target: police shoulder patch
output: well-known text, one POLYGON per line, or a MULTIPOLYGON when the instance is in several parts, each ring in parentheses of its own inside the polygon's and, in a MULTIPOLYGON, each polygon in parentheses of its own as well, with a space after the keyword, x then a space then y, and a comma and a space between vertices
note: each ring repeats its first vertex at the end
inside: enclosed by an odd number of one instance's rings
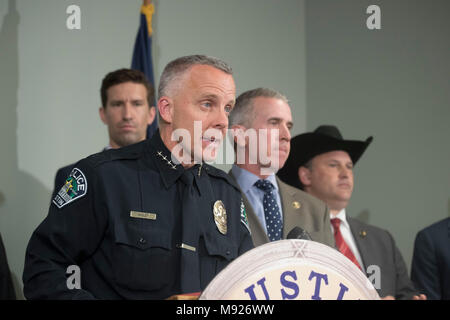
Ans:
POLYGON ((59 191, 54 198, 52 202, 60 209, 66 205, 84 196, 87 192, 87 181, 85 176, 83 172, 78 168, 74 168, 71 172, 69 176, 66 180, 65 183, 59 191))
POLYGON ((251 235, 251 231, 248 222, 245 206, 242 198, 241 197, 240 209, 240 213, 241 221, 247 229, 251 235))

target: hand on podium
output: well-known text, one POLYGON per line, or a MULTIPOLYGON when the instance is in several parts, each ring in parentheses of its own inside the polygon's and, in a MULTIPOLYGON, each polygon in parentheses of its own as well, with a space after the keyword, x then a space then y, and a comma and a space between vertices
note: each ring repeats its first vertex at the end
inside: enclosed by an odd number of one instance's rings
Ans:
POLYGON ((196 292, 194 293, 185 293, 181 294, 173 295, 165 299, 168 300, 198 300, 199 296, 200 296, 201 292, 196 292))

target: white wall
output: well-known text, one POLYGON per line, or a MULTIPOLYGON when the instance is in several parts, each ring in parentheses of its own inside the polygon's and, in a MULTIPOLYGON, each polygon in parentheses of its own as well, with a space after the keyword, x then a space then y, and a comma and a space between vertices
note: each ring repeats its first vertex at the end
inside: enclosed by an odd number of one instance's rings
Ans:
POLYGON ((60 167, 98 151, 107 144, 107 136, 105 128, 99 119, 97 110, 100 105, 99 90, 101 80, 105 73, 116 68, 130 65, 132 47, 138 24, 139 3, 127 3, 119 0, 107 1, 59 1, 55 0, 35 1, 0 0, 1 33, 0 40, 1 144, 2 148, 0 190, 0 231, 4 239, 10 266, 17 285, 20 290, 25 249, 32 232, 47 213, 55 172, 60 167), (70 31, 66 28, 66 7, 70 4, 78 4, 81 8, 82 30, 70 31))
MULTIPOLYGON (((186 1, 166 0, 157 2, 158 14, 155 18, 155 42, 154 55, 158 65, 154 68, 158 79, 166 63, 177 57, 201 52, 208 55, 219 57, 230 63, 233 68, 237 89, 237 95, 247 90, 259 87, 269 87, 280 91, 289 98, 295 123, 294 132, 299 133, 305 130, 306 122, 305 41, 304 28, 304 1, 292 0, 275 1, 269 0, 224 1, 214 0, 192 0, 186 1)), ((219 159, 225 160, 225 154, 219 153, 217 166, 225 171, 230 169, 231 165, 221 164, 219 159)))
MULTIPOLYGON (((294 135, 324 123, 338 124, 346 138, 361 139, 374 134, 374 141, 356 167, 356 188, 348 213, 392 231, 409 267, 415 233, 423 227, 449 215, 450 163, 449 136, 450 102, 448 86, 450 37, 447 1, 405 1, 315 0, 306 2, 297 0, 184 0, 156 0, 155 33, 153 47, 156 80, 167 62, 181 55, 200 53, 221 57, 234 67, 238 93, 261 85, 278 89, 290 98, 295 122, 294 135), (382 11, 382 31, 368 31, 365 27, 365 10, 369 4, 380 4, 382 11)), ((0 225, 15 282, 20 290, 25 248, 31 233, 47 212, 55 171, 60 167, 101 149, 107 142, 106 129, 98 118, 99 90, 102 77, 109 71, 130 65, 131 53, 138 25, 140 1, 104 0, 0 0, 0 225), (80 5, 82 12, 82 29, 77 31, 66 30, 66 7, 70 4, 80 5)), ((227 171, 229 166, 218 165, 227 171)))
POLYGON ((355 167, 355 189, 349 208, 349 214, 391 231, 410 269, 415 234, 421 229, 450 215, 450 150, 449 146, 450 130, 450 89, 449 85, 450 65, 450 24, 448 17, 450 2, 437 0, 355 1, 320 0, 306 2, 307 72, 307 125, 309 132, 321 124, 336 124, 341 130, 344 138, 362 140, 373 134, 374 140, 355 167), (375 3, 381 7, 381 30, 370 31, 366 27, 366 7, 375 3))
MULTIPOLYGON (((99 91, 102 78, 107 72, 130 65, 133 45, 139 20, 140 1, 106 0, 38 0, 0 0, 0 137, 2 154, 0 161, 0 231, 6 246, 9 263, 19 290, 22 286, 21 282, 25 249, 32 232, 47 213, 55 173, 58 168, 98 151, 107 144, 107 133, 97 114, 100 103, 99 91), (66 9, 71 3, 81 6, 81 30, 66 30, 66 9)), ((201 53, 221 57, 234 67, 238 93, 260 86, 272 87, 279 90, 290 98, 296 124, 294 132, 299 133, 305 129, 305 94, 304 1, 292 0, 275 1, 269 0, 187 0, 156 0, 153 48, 156 80, 167 62, 182 55, 201 53)), ((230 166, 219 166, 226 169, 230 166)))

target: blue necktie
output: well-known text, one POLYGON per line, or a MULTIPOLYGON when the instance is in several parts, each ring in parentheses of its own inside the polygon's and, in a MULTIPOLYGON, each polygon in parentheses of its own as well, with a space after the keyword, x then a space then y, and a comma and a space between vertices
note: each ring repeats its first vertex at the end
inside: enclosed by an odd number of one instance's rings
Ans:
POLYGON ((283 227, 281 219, 281 213, 274 192, 275 192, 273 184, 267 180, 257 180, 254 185, 258 188, 264 191, 263 203, 264 213, 266 223, 268 238, 272 241, 281 240, 283 227))

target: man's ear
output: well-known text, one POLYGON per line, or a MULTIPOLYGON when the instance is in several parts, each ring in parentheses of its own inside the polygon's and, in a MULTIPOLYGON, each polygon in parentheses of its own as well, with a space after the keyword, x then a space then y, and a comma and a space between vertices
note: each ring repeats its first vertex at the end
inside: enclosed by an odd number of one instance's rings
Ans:
POLYGON ((306 187, 310 185, 311 183, 311 170, 303 166, 300 166, 298 169, 298 177, 302 185, 306 187))
POLYGON ((105 108, 101 106, 99 109, 99 115, 102 121, 105 125, 108 125, 105 112, 105 108))
POLYGON ((173 107, 174 109, 173 100, 165 95, 158 100, 157 105, 159 113, 161 119, 167 123, 172 123, 173 119, 173 107))
POLYGON ((149 112, 148 123, 149 126, 155 119, 156 115, 156 107, 153 106, 149 108, 149 112))
POLYGON ((233 131, 233 136, 234 142, 237 146, 241 148, 245 148, 248 143, 248 135, 246 138, 245 133, 247 128, 241 125, 234 124, 231 128, 233 131))

